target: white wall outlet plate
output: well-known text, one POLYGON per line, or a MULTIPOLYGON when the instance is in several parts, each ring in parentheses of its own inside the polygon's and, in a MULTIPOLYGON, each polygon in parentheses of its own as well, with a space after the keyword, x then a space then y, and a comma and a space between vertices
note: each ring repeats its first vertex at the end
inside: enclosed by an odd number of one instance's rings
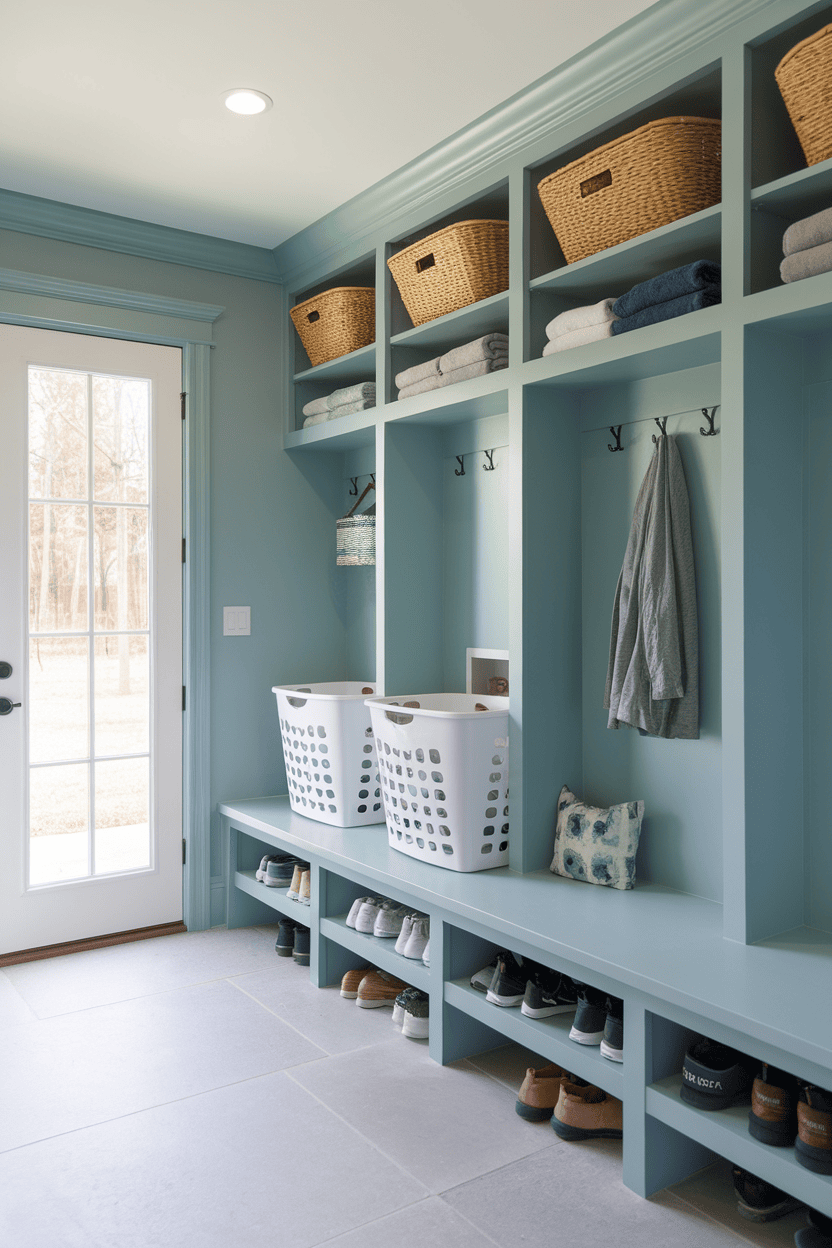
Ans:
POLYGON ((250 619, 250 606, 225 606, 223 610, 223 636, 247 636, 251 634, 250 619))

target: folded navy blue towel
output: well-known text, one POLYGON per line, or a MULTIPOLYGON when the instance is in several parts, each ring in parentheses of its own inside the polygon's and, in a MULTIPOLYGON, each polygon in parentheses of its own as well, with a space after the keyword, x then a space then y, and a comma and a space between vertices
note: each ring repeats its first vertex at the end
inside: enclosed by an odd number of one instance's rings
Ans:
POLYGON ((699 260, 664 273, 640 283, 615 301, 612 310, 615 316, 624 318, 653 305, 675 299, 721 282, 721 267, 718 262, 699 260))
POLYGON ((721 285, 717 284, 641 309, 633 314, 612 322, 612 334, 616 335, 683 315, 721 302, 721 285))

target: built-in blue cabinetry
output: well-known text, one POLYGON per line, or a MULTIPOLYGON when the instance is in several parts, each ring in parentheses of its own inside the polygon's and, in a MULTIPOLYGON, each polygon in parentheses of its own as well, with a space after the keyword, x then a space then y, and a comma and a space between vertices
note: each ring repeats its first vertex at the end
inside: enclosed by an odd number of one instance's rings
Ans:
MULTIPOLYGON (((343 664, 330 678, 373 678, 389 694, 461 688, 466 644, 510 650, 512 867, 460 879, 389 850, 383 828, 317 832, 281 799, 223 807, 232 838, 230 923, 261 920, 269 903, 249 877, 264 846, 303 850, 318 866, 319 901, 312 909, 315 977, 329 983, 360 956, 386 966, 384 949, 371 956, 342 923, 347 901, 366 886, 432 913, 432 1052, 445 1061, 507 1035, 625 1099, 625 1182, 644 1194, 689 1172, 718 1152, 832 1214, 832 1183, 749 1138, 738 1115, 698 1114, 677 1097, 681 1055, 691 1034, 708 1035, 832 1088, 832 840, 830 836, 832 628, 832 273, 787 286, 780 283, 781 238, 787 224, 832 203, 832 160, 807 169, 772 76, 775 64, 793 44, 832 19, 832 7, 776 0, 735 6, 711 39, 685 39, 677 57, 657 56, 654 69, 559 113, 554 73, 548 125, 537 113, 527 141, 518 140, 518 101, 506 106, 513 141, 425 197, 415 184, 409 203, 396 183, 397 211, 362 220, 356 209, 286 246, 289 306, 332 284, 376 284, 376 344, 315 369, 304 368, 287 313, 284 447, 333 521, 347 510, 349 478, 374 471, 378 492, 377 565, 371 577, 321 567, 343 599, 343 664), (700 627, 701 723, 697 741, 664 741, 608 730, 602 703, 612 605, 635 499, 652 450, 653 419, 665 417, 680 449, 691 499, 700 627), (649 120, 682 113, 723 119, 722 203, 568 266, 538 201, 536 182, 557 167, 649 120), (624 997, 628 1051, 623 1071, 571 1047, 559 1027, 490 1008, 466 983, 484 953, 498 945, 521 951, 624 997), (386 267, 389 255, 453 220, 491 216, 510 221, 509 291, 416 328, 412 327, 386 267), (699 257, 723 261, 723 303, 691 315, 543 358, 546 322, 560 310, 624 293, 636 282, 699 257), (549 875, 556 798, 562 783, 597 804, 642 799, 645 811, 636 890, 622 895, 549 875), (509 369, 399 402, 394 374, 494 328, 510 334, 509 369), (308 399, 355 380, 376 380, 376 408, 304 431, 300 411, 308 399), (716 436, 703 436, 703 408, 716 409, 716 436), (496 473, 484 474, 482 451, 495 448, 496 473), (476 483, 455 476, 458 454, 476 483), (619 425, 623 451, 607 450, 619 425)), ((651 47, 670 4, 653 8, 629 26, 651 47)), ((448 143, 449 160, 459 169, 459 142, 448 143)), ((529 110, 541 103, 539 83, 528 94, 529 110)))

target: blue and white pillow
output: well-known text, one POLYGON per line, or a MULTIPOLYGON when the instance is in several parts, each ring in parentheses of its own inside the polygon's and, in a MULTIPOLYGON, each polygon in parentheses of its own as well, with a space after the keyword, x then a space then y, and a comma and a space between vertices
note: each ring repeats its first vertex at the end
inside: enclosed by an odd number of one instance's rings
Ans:
POLYGON ((631 889, 635 882, 635 861, 644 810, 644 801, 624 803, 607 809, 592 807, 581 801, 564 785, 559 795, 553 858, 550 869, 554 873, 591 883, 622 889, 631 889))

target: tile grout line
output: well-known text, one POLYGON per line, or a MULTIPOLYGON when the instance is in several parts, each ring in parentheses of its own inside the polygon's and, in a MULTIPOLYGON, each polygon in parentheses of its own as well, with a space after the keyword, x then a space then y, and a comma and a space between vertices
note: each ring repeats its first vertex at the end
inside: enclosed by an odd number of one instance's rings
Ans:
MULTIPOLYGON (((437 1198, 441 1200, 444 1205, 454 1213, 497 1248, 505 1248, 495 1240, 481 1227, 472 1222, 466 1215, 446 1201, 443 1194, 437 1194, 437 1198)), ((449 1191, 455 1189, 448 1189, 449 1191)))
MULTIPOLYGON (((318 1049, 324 1057, 334 1056, 319 1044, 312 1040, 286 1019, 236 983, 230 979, 226 981, 231 987, 237 990, 248 999, 262 1008, 273 1017, 291 1029, 299 1036, 318 1049)), ((306 1065, 306 1061, 293 1065, 306 1065)), ((316 1057, 315 1061, 322 1060, 316 1057)))
POLYGON ((391 1157, 366 1135, 330 1106, 319 1096, 306 1087, 288 1071, 282 1072, 330 1114, 343 1124, 353 1133, 403 1174, 423 1188, 428 1195, 437 1195, 422 1180, 418 1178, 401 1163, 391 1157))

